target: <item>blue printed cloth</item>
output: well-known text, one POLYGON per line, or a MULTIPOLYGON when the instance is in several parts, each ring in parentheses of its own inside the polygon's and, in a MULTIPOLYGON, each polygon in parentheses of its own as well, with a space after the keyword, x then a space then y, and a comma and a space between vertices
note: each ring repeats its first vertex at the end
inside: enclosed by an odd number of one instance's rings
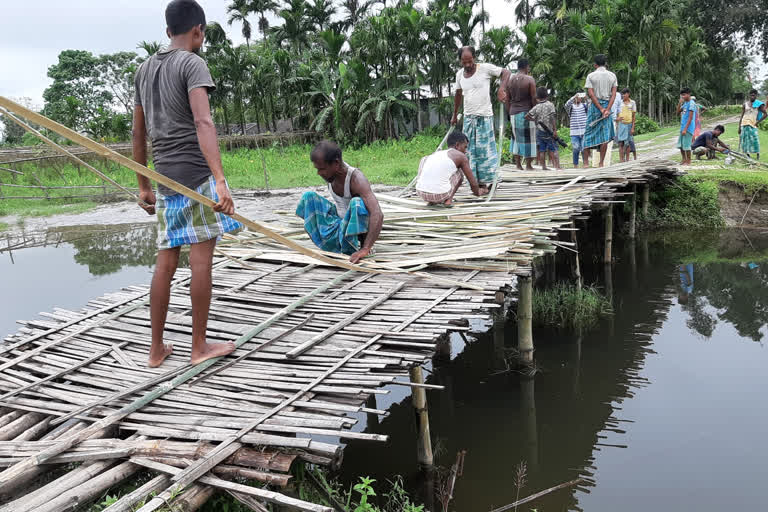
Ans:
MULTIPOLYGON (((589 109, 587 119, 587 125, 583 144, 584 148, 591 148, 611 141, 615 135, 614 124, 610 117, 603 119, 601 111, 591 102, 589 109), (593 126, 590 124, 597 121, 593 126)), ((600 104, 603 108, 607 108, 610 100, 598 100, 600 104)))
MULTIPOLYGON (((205 242, 214 238, 218 238, 225 233, 231 233, 241 230, 244 226, 228 216, 214 211, 209 207, 202 204, 181 194, 163 195, 158 194, 156 205, 156 212, 158 220, 157 241, 158 249, 163 250, 185 245, 205 242)), ((217 202, 216 181, 211 175, 206 181, 195 189, 199 193, 217 202)))
POLYGON ((760 153, 759 135, 757 128, 750 126, 742 126, 740 138, 741 148, 743 152, 748 154, 753 153, 760 153))
POLYGON ((620 142, 626 142, 631 136, 632 138, 631 132, 632 124, 626 123, 618 123, 618 129, 617 140, 620 142))
POLYGON ((360 243, 359 236, 368 232, 369 213, 361 197, 353 197, 343 218, 338 215, 335 204, 313 191, 307 191, 302 196, 297 206, 295 213, 304 220, 304 228, 316 246, 325 251, 350 255, 360 249, 360 243))
POLYGON ((521 112, 514 115, 510 118, 512 130, 511 130, 510 153, 526 158, 532 158, 536 156, 536 125, 535 121, 529 121, 525 119, 526 112, 521 112))
POLYGON ((486 183, 492 182, 495 176, 495 172, 498 165, 498 154, 495 141, 493 116, 464 115, 463 130, 469 141, 467 152, 471 168, 476 177, 479 182, 486 183))

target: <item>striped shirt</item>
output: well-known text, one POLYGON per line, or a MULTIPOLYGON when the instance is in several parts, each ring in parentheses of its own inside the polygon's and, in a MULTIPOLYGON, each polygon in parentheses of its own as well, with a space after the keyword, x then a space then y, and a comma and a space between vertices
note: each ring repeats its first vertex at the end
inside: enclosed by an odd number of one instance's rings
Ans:
POLYGON ((569 113, 570 121, 570 136, 580 136, 585 134, 587 115, 587 110, 588 106, 584 100, 579 104, 574 104, 574 96, 565 103, 565 110, 569 113))

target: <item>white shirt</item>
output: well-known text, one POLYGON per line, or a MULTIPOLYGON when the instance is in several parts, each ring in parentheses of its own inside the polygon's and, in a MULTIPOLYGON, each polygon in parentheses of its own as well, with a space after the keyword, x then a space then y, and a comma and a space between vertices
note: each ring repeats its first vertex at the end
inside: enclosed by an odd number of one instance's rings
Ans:
POLYGON ((608 70, 603 66, 601 66, 587 76, 585 87, 586 89, 592 88, 598 100, 609 100, 611 96, 612 88, 618 86, 616 75, 608 70))
POLYGON ((456 75, 456 90, 462 90, 463 96, 464 115, 474 115, 488 117, 493 115, 492 106, 490 98, 490 82, 492 77, 500 77, 503 68, 487 63, 476 64, 476 72, 469 78, 465 78, 463 68, 458 71, 456 75))
POLYGON ((457 170, 456 163, 447 155, 451 149, 437 152, 424 158, 421 167, 415 188, 418 191, 435 194, 442 194, 450 191, 452 187, 450 178, 457 170))

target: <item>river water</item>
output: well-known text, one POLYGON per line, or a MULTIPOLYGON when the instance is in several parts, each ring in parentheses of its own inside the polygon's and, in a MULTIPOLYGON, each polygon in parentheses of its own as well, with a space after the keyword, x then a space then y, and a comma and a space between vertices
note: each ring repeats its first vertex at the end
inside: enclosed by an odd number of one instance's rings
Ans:
MULTIPOLYGON (((768 346, 768 236, 759 232, 728 231, 720 234, 670 233, 646 237, 633 244, 619 240, 614 251, 616 261, 607 274, 599 259, 600 247, 582 249, 584 281, 606 291, 606 278, 610 277, 614 314, 584 334, 535 327, 536 359, 541 371, 532 379, 507 370, 508 349, 516 345, 516 326, 512 320, 498 320, 489 331, 481 326, 464 338, 454 334, 447 349, 429 365, 428 382, 445 386, 445 390, 427 392, 437 465, 449 468, 459 450, 466 450, 464 472, 456 484, 451 510, 463 512, 486 511, 575 478, 585 479, 580 485, 560 490, 518 509, 539 511, 764 510, 766 499, 762 486, 768 477, 768 346), (514 485, 516 465, 526 463, 526 481, 520 492, 514 485)), ((17 319, 28 319, 57 306, 76 310, 92 298, 127 285, 148 283, 154 259, 154 227, 128 225, 111 228, 58 228, 47 234, 46 245, 0 253, 0 278, 5 292, 0 310, 0 337, 15 331, 17 319)), ((402 474, 409 490, 432 510, 440 510, 430 490, 439 483, 423 477, 416 464, 414 415, 406 387, 394 387, 389 395, 378 396, 377 407, 389 409, 389 416, 379 419, 362 416, 355 429, 388 434, 391 440, 381 444, 349 442, 339 479, 348 483, 365 474, 382 482, 402 474)), ((558 264, 543 270, 537 287, 567 277, 569 261, 562 256, 558 264)))

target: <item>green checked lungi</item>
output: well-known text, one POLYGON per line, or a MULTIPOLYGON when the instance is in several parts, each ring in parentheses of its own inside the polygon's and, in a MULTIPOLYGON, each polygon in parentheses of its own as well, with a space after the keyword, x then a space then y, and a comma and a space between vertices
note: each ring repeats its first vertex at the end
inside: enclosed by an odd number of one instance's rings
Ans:
POLYGON ((304 228, 316 246, 325 251, 350 255, 354 253, 360 249, 359 235, 368 233, 369 214, 363 200, 358 196, 351 199, 347 212, 343 218, 338 215, 335 204, 313 191, 306 191, 302 196, 297 206, 295 213, 304 220, 304 228))
MULTIPOLYGON (((156 211, 158 222, 157 242, 159 251, 189 244, 205 242, 214 238, 218 238, 225 233, 237 232, 243 228, 241 224, 225 214, 215 212, 210 208, 181 194, 163 195, 158 194, 156 204, 156 211)), ((211 175, 208 180, 196 188, 197 192, 218 203, 218 198, 215 179, 211 175)))
POLYGON ((526 158, 531 158, 535 157, 537 152, 536 145, 536 123, 525 119, 526 112, 521 112, 514 115, 510 118, 512 128, 511 132, 510 153, 526 158))
MULTIPOLYGON (((597 122, 594 126, 591 126, 592 123, 602 118, 602 112, 592 103, 590 103, 587 117, 584 141, 583 146, 585 149, 594 147, 611 141, 615 135, 614 124, 610 116, 597 122)), ((603 108, 607 108, 610 100, 598 100, 600 104, 603 108)))
POLYGON ((464 115, 463 130, 469 141, 467 152, 471 168, 478 181, 484 183, 488 183, 493 181, 498 163, 498 154, 495 141, 493 116, 464 115))
POLYGON ((750 126, 742 126, 740 138, 741 146, 741 150, 745 153, 760 153, 759 135, 757 128, 750 126))

